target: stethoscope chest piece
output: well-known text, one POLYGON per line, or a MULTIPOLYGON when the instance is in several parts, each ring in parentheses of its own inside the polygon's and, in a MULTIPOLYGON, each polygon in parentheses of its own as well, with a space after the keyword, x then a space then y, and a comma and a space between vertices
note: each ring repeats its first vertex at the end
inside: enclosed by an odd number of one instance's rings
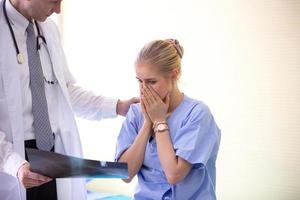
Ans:
POLYGON ((24 58, 23 54, 19 53, 18 52, 17 57, 18 64, 23 64, 24 62, 24 58))

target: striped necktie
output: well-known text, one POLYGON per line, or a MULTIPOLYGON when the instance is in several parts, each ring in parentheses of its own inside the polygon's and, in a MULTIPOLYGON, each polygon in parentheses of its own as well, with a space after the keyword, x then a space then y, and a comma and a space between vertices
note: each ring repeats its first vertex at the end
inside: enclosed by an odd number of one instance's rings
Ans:
POLYGON ((41 150, 50 151, 54 145, 54 135, 51 129, 49 118, 47 103, 45 93, 44 78, 40 59, 39 54, 37 48, 37 42, 34 30, 33 24, 34 23, 30 22, 27 28, 27 45, 28 61, 30 76, 30 84, 32 99, 32 111, 34 120, 33 124, 36 140, 37 147, 41 150))

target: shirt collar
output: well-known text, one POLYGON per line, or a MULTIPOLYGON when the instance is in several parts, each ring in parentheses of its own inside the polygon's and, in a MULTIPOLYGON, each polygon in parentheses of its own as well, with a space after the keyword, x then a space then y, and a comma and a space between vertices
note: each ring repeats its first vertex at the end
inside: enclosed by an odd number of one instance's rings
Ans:
POLYGON ((25 34, 27 28, 29 24, 29 20, 27 19, 20 13, 14 8, 10 1, 11 0, 6 0, 6 5, 5 3, 7 13, 10 23, 18 29, 23 34, 25 34))

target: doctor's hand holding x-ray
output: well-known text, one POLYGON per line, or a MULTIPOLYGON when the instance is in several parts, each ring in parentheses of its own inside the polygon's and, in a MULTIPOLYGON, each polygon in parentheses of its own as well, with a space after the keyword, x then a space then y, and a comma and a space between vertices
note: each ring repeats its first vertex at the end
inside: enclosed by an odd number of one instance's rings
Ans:
POLYGON ((23 184, 25 188, 29 188, 36 187, 43 184, 48 182, 52 180, 53 179, 44 176, 37 173, 32 172, 30 171, 30 167, 29 163, 24 163, 20 168, 18 171, 17 178, 18 176, 19 181, 23 184))
POLYGON ((48 151, 52 151, 72 156, 82 157, 81 143, 74 115, 91 120, 116 117, 118 115, 126 115, 130 105, 137 102, 138 98, 132 98, 124 101, 94 94, 79 87, 69 70, 60 41, 59 31, 53 21, 47 18, 53 13, 60 13, 61 5, 61 0, 0 0, 0 112, 0 200, 37 199, 44 199, 81 200, 86 199, 85 179, 52 179, 30 171, 30 166, 26 159, 25 147, 35 148, 48 151))

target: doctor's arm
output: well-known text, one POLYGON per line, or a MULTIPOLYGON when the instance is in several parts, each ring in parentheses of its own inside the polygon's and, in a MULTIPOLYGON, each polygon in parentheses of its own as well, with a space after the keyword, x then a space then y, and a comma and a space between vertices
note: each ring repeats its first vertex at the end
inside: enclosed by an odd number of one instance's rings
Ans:
POLYGON ((68 89, 73 109, 77 116, 92 120, 99 120, 103 118, 110 118, 115 117, 119 115, 125 116, 129 108, 132 103, 136 103, 139 101, 138 98, 133 98, 126 100, 119 100, 99 95, 95 95, 93 92, 84 90, 80 87, 73 84, 69 84, 68 89))
POLYGON ((37 186, 45 183, 51 180, 47 177, 41 175, 30 171, 30 167, 28 162, 25 160, 17 153, 13 150, 13 146, 11 142, 10 142, 5 139, 5 133, 0 131, 0 171, 11 175, 17 178, 24 187, 27 188, 37 186))
POLYGON ((0 131, 0 171, 11 175, 15 177, 17 177, 17 174, 19 167, 25 163, 26 163, 26 160, 25 160, 17 153, 13 150, 13 144, 10 142, 6 140, 5 133, 0 131))

